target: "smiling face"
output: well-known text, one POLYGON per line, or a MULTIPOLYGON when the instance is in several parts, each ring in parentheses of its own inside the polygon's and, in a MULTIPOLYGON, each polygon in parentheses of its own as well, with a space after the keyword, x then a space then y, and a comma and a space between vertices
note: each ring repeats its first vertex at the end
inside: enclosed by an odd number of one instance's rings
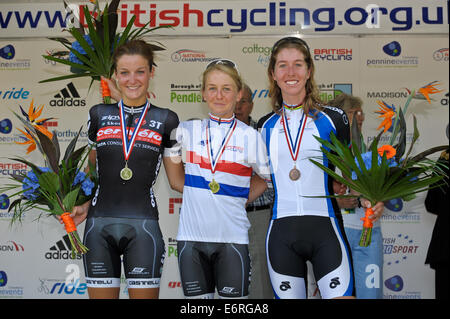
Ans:
POLYGON ((227 74, 219 70, 213 70, 207 74, 205 84, 202 93, 204 99, 207 103, 211 113, 216 116, 222 118, 231 118, 233 115, 235 106, 237 102, 241 97, 241 92, 239 92, 237 85, 233 79, 227 74))
POLYGON ((115 73, 115 78, 116 76, 118 86, 122 94, 122 97, 125 105, 130 106, 139 106, 145 104, 147 97, 147 92, 149 85, 149 80, 154 76, 154 68, 150 69, 148 60, 138 54, 133 55, 123 54, 117 61, 115 73))
POLYGON ((305 61, 303 53, 299 50, 295 48, 284 48, 279 51, 276 57, 276 61, 272 73, 272 78, 277 84, 281 91, 284 102, 291 104, 296 104, 303 103, 306 93, 305 87, 310 75, 310 71, 305 61))

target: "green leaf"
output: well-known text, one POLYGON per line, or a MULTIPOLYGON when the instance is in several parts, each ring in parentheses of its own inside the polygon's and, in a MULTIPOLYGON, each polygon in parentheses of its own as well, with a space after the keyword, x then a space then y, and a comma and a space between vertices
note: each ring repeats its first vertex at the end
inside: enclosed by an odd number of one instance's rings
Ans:
POLYGON ((81 126, 77 134, 76 135, 70 142, 66 149, 65 154, 63 158, 63 160, 67 163, 68 158, 70 157, 72 153, 75 148, 77 141, 82 129, 82 127, 81 126))
POLYGON ((38 137, 43 150, 51 169, 57 174, 59 170, 58 161, 59 163, 58 154, 59 147, 55 147, 55 146, 50 138, 36 129, 36 133, 38 137))
POLYGON ((406 149, 406 123, 402 109, 400 109, 399 114, 399 118, 400 136, 398 144, 394 147, 396 149, 396 153, 395 158, 396 162, 399 162, 404 153, 406 149))
POLYGON ((39 175, 38 180, 39 184, 42 189, 50 194, 55 194, 56 197, 56 193, 59 191, 60 187, 58 175, 53 172, 46 172, 39 175))
POLYGON ((67 212, 71 212, 75 204, 80 188, 81 187, 77 187, 66 195, 63 200, 63 205, 66 213, 67 212))

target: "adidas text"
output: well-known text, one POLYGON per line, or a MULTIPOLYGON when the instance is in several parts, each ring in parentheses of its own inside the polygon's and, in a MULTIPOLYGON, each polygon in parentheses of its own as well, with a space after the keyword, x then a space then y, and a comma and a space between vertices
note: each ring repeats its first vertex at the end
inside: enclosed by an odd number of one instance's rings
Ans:
POLYGON ((86 106, 86 101, 83 99, 79 99, 65 98, 63 99, 56 99, 50 100, 50 101, 49 105, 53 107, 60 106, 60 107, 65 106, 72 106, 76 107, 79 106, 83 107, 86 106))
POLYGON ((71 251, 56 251, 50 252, 50 251, 45 253, 45 258, 51 260, 51 259, 56 260, 61 260, 76 259, 80 259, 83 257, 79 254, 76 254, 74 259, 71 255, 71 251))

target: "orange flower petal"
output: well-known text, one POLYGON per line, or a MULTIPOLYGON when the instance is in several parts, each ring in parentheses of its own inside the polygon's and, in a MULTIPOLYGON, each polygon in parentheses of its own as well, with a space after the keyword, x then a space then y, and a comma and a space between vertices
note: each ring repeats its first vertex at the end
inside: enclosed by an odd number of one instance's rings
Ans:
POLYGON ((386 158, 389 159, 395 156, 396 152, 395 148, 394 148, 390 145, 384 145, 380 147, 379 146, 378 150, 377 150, 380 156, 383 156, 384 153, 386 153, 386 158))

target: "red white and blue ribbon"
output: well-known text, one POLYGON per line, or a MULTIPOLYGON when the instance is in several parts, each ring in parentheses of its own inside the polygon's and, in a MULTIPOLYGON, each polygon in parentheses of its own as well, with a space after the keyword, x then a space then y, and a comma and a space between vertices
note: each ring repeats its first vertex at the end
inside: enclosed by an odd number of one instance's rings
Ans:
POLYGON ((126 162, 129 158, 134 146, 140 127, 141 127, 150 105, 148 99, 144 108, 141 112, 139 119, 129 139, 127 135, 125 116, 125 112, 123 104, 123 100, 118 102, 119 107, 119 111, 122 137, 123 151, 126 162))
POLYGON ((216 118, 210 114, 210 119, 208 122, 206 129, 206 141, 208 157, 209 161, 211 164, 211 171, 214 175, 216 168, 216 166, 220 159, 236 127, 237 123, 234 116, 232 119, 227 119, 223 120, 223 119, 216 118), (223 139, 220 147, 215 157, 214 158, 211 140, 210 125, 210 120, 221 123, 231 123, 226 134, 223 139))
POLYGON ((289 127, 289 125, 285 110, 282 107, 282 112, 283 118, 282 120, 285 136, 291 156, 294 162, 296 162, 299 154, 299 151, 305 126, 306 126, 307 118, 308 116, 303 112, 300 124, 297 133, 295 143, 293 143, 289 127))

